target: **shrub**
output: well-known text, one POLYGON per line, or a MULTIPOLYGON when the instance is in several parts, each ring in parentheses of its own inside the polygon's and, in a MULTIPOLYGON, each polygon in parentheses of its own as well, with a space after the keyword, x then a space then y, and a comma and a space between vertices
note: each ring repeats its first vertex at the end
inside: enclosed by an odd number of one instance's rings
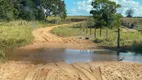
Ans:
POLYGON ((100 43, 104 41, 102 38, 97 38, 93 41, 96 43, 100 43))
POLYGON ((47 18, 48 22, 55 24, 58 24, 62 22, 60 21, 62 21, 60 17, 51 17, 53 16, 47 18))
POLYGON ((134 41, 131 47, 133 51, 137 52, 141 52, 142 50, 141 51, 142 47, 142 41, 134 41))

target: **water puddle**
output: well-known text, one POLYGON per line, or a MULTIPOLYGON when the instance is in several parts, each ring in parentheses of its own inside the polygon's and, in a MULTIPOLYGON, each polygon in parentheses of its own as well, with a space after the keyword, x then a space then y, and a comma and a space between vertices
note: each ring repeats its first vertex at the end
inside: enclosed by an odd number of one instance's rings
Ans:
POLYGON ((16 50, 8 52, 6 55, 7 56, 9 60, 20 61, 31 61, 33 63, 43 63, 53 61, 64 61, 68 63, 85 62, 103 61, 116 61, 133 62, 140 62, 141 64, 142 60, 142 54, 138 54, 130 52, 119 52, 108 50, 85 50, 69 49, 47 49, 41 48, 43 49, 31 50, 33 51, 29 50, 16 50))

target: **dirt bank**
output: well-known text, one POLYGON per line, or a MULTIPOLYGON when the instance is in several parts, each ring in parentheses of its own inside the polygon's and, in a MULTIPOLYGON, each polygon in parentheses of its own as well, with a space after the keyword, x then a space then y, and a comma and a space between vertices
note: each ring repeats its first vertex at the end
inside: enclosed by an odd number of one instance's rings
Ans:
POLYGON ((28 62, 8 62, 4 64, 0 64, 0 80, 141 80, 142 78, 142 64, 130 63, 112 62, 99 62, 83 63, 67 64, 63 62, 55 62, 49 63, 42 65, 44 64, 35 65, 28 62))
POLYGON ((57 27, 62 26, 67 26, 75 24, 78 24, 76 23, 72 23, 70 24, 66 24, 53 26, 44 28, 40 28, 33 31, 32 34, 34 35, 35 39, 32 43, 33 44, 28 45, 24 47, 19 48, 22 49, 20 48, 29 49, 46 48, 79 48, 77 49, 83 48, 87 48, 95 45, 94 44, 94 43, 88 40, 84 40, 72 37, 60 37, 55 35, 51 33, 51 30, 57 27))

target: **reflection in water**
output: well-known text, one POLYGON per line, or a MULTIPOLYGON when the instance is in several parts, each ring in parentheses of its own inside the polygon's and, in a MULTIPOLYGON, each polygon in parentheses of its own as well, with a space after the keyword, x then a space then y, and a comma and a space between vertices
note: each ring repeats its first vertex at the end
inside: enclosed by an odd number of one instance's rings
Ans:
POLYGON ((117 61, 123 61, 124 60, 124 56, 123 58, 120 58, 120 53, 121 52, 117 51, 117 61))
POLYGON ((122 53, 124 52, 119 52, 108 50, 83 50, 67 49, 47 49, 41 48, 43 49, 31 50, 32 51, 28 50, 20 50, 10 51, 5 55, 7 56, 9 60, 22 61, 30 61, 34 63, 44 63, 52 61, 64 61, 68 63, 82 62, 86 62, 101 61, 125 61, 138 62, 142 62, 142 59, 139 57, 142 57, 142 55, 141 54, 137 55, 133 53, 130 52, 126 53, 128 52, 122 53))

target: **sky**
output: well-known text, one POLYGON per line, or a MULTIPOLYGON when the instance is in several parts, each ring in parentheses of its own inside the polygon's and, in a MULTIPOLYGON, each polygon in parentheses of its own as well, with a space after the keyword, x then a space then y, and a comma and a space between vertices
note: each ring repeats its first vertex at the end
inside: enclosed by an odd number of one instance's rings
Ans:
MULTIPOLYGON (((64 0, 66 4, 67 10, 67 15, 70 16, 81 16, 86 15, 84 16, 89 15, 91 15, 89 13, 92 8, 91 4, 92 0, 64 0)), ((114 1, 122 6, 121 7, 121 8, 118 9, 117 12, 123 14, 121 15, 126 16, 125 13, 128 9, 132 9, 134 12, 133 16, 137 17, 135 16, 141 16, 142 18, 142 0, 112 0, 110 1, 114 1)))

